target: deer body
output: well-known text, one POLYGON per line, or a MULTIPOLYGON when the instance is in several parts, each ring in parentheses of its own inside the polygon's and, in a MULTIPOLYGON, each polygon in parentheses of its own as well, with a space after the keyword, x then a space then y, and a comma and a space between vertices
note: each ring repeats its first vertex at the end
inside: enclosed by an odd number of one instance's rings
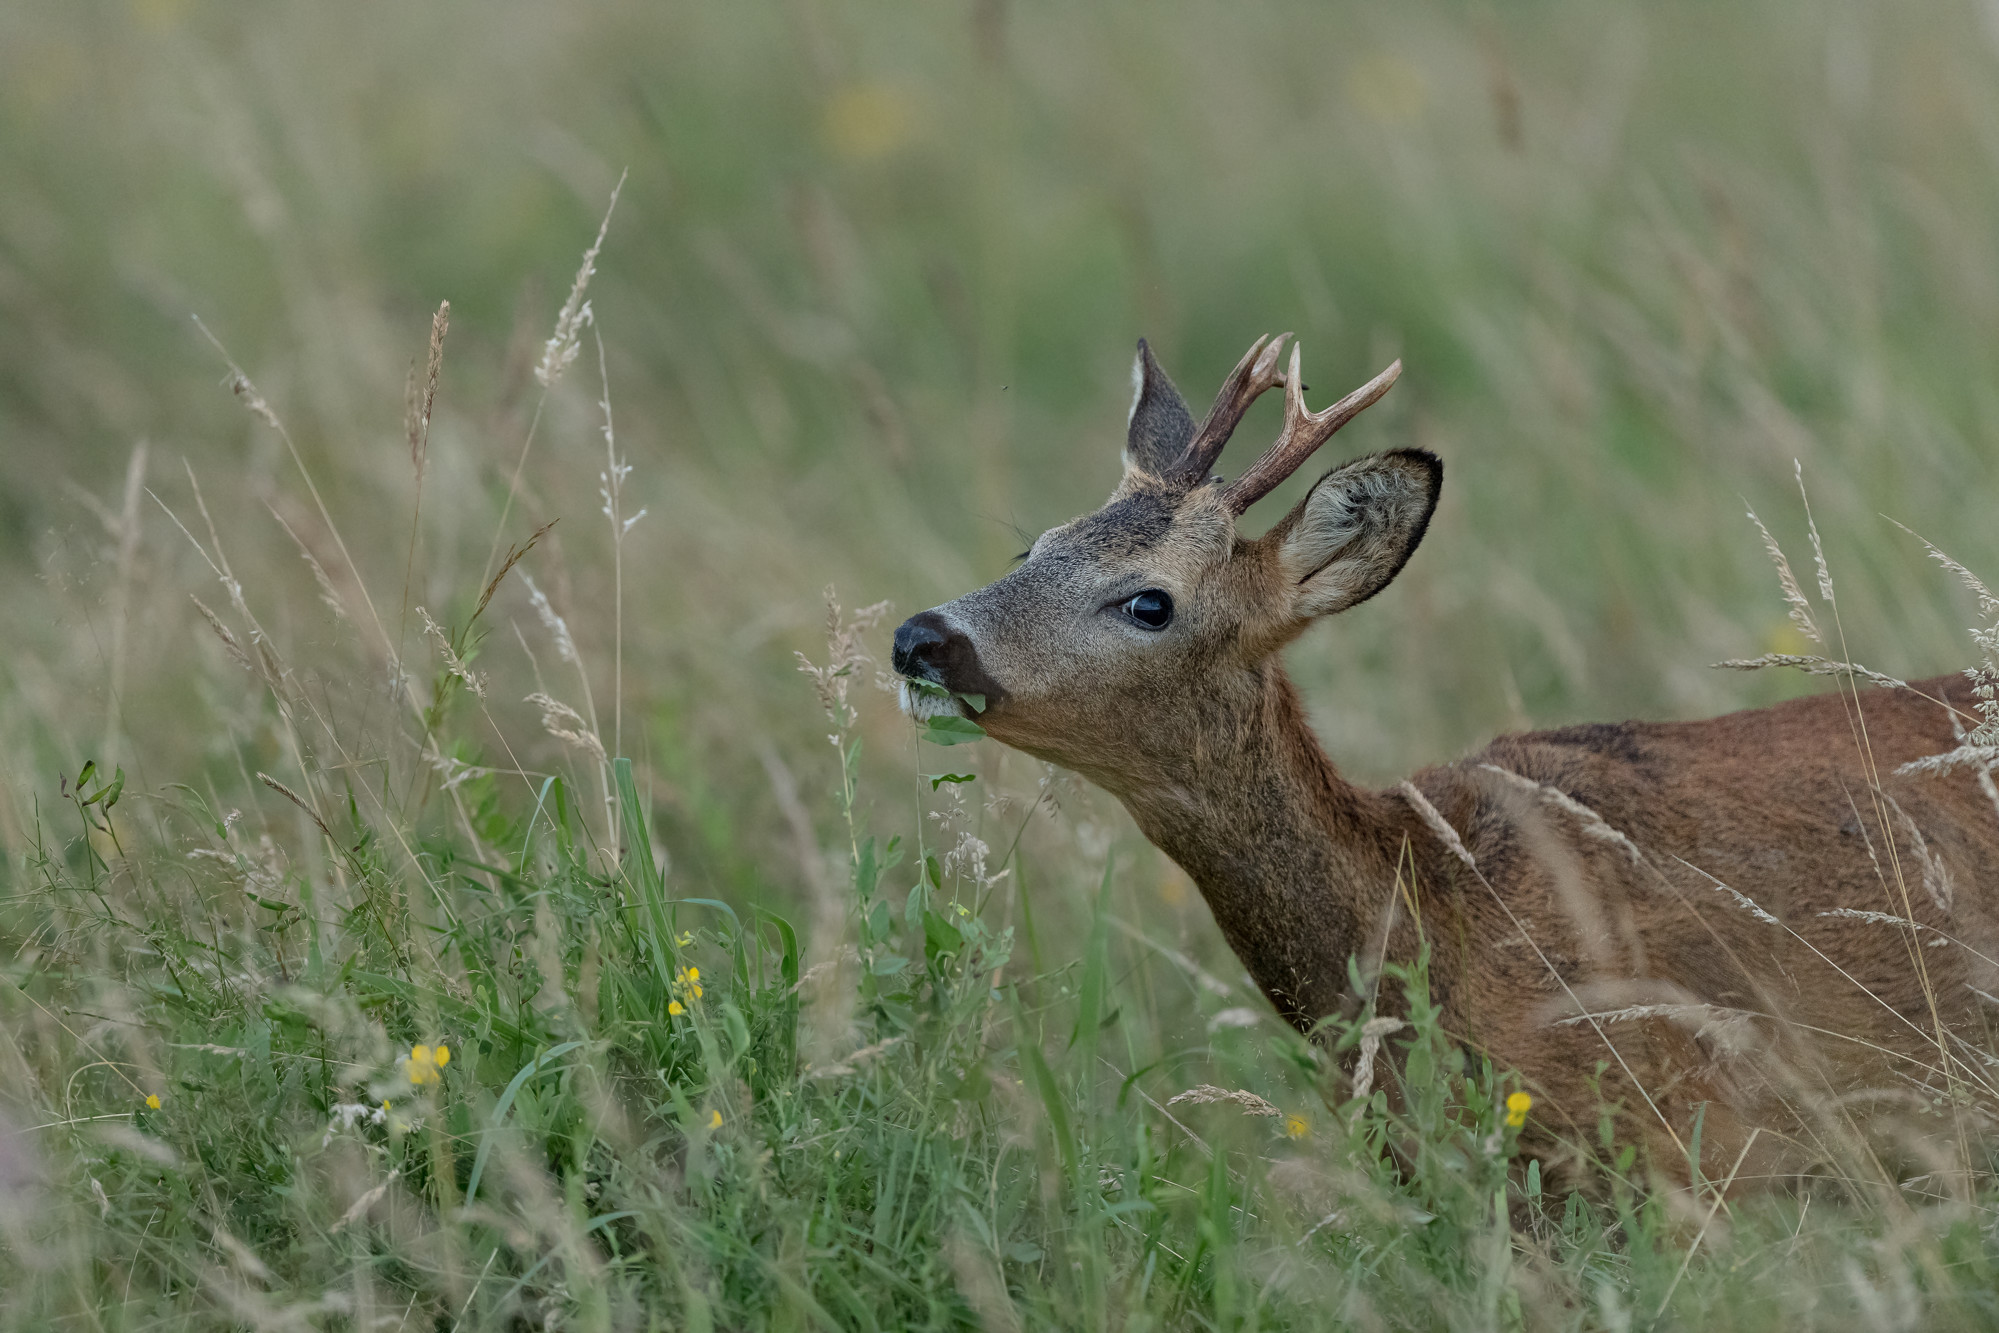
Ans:
MULTIPOLYGON (((1379 792, 1347 783, 1314 737, 1277 651, 1316 617, 1343 610, 1386 586, 1419 542, 1441 485, 1441 463, 1419 450, 1376 455, 1337 466, 1263 539, 1236 537, 1233 520, 1392 383, 1400 364, 1323 414, 1304 411, 1295 346, 1287 373, 1275 371, 1280 339, 1251 348, 1199 428, 1142 343, 1123 483, 1104 508, 1041 536, 1021 567, 996 583, 903 624, 894 663, 910 679, 987 699, 980 721, 994 738, 1080 772, 1119 798, 1146 836, 1192 876, 1229 944, 1281 1014, 1299 1027, 1370 1004, 1380 963, 1411 961, 1428 945, 1432 995, 1459 1041, 1520 1074, 1538 1103, 1527 1146, 1552 1161, 1593 1138, 1600 1100, 1620 1103, 1621 1130, 1682 1176, 1698 1118, 1703 1175, 1760 1177, 1829 1155, 1849 1093, 1938 1082, 1955 1038, 1999 989, 1999 806, 1973 775, 1894 777, 1896 765, 1952 748, 1954 717, 1972 714, 1969 683, 1948 677, 1900 690, 1826 695, 1700 722, 1585 726, 1500 738, 1478 754, 1379 792), (1281 383, 1288 393, 1284 436, 1232 486, 1208 472, 1250 399, 1281 383)), ((962 707, 934 693, 910 696, 913 712, 962 707)))

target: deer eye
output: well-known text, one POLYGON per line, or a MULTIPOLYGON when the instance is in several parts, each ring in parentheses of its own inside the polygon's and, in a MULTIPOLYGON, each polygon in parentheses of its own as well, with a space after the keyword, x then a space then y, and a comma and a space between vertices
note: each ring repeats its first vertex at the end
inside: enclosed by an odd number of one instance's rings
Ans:
POLYGON ((1162 590, 1152 589, 1141 592, 1122 603, 1120 609, 1139 625, 1150 630, 1163 630, 1171 621, 1173 613, 1173 603, 1170 595, 1162 590))

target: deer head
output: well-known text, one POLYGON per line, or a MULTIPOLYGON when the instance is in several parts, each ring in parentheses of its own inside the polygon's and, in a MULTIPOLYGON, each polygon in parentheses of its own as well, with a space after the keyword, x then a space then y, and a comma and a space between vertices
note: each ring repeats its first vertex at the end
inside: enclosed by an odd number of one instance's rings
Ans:
POLYGON ((1401 450, 1354 459, 1329 470, 1283 520, 1255 541, 1237 535, 1236 520, 1305 462, 1338 429, 1383 395, 1400 374, 1400 361, 1321 413, 1306 411, 1297 345, 1284 372, 1277 367, 1288 334, 1258 340, 1232 372, 1200 425, 1143 340, 1138 346, 1122 479, 1103 507, 1040 535, 1017 568, 984 588, 910 618, 896 632, 892 665, 919 686, 904 688, 905 707, 919 718, 947 710, 973 715, 961 696, 983 696, 978 722, 997 740, 1080 772, 1119 796, 1187 784, 1185 771, 1211 743, 1210 729, 1255 708, 1272 655, 1313 621, 1369 599, 1396 575, 1419 543, 1438 498, 1443 465, 1428 451, 1401 450), (1231 484, 1211 472, 1236 425, 1257 396, 1280 384, 1285 388, 1285 422, 1277 441, 1231 484))

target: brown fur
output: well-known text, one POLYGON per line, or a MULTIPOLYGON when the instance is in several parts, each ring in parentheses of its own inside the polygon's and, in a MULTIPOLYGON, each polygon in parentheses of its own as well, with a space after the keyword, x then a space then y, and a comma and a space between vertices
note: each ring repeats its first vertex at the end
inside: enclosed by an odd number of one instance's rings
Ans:
MULTIPOLYGON (((1447 1027, 1470 1049, 1518 1071, 1537 1100, 1526 1144, 1553 1161, 1594 1140, 1600 1097, 1620 1104, 1619 1126, 1684 1178, 1697 1117, 1704 1176, 1758 1180, 1834 1156, 1857 1142, 1844 1106, 1851 1094, 1940 1085, 1941 1051, 1979 1021, 1980 992, 1998 994, 1999 815, 1972 775, 1897 777, 1897 765, 1953 747, 1951 712, 1972 713, 1968 684, 1948 676, 1903 690, 1834 693, 1704 721, 1584 726, 1499 738, 1473 757, 1419 772, 1404 787, 1374 792, 1346 782, 1320 747, 1276 653, 1314 618, 1362 601, 1388 583, 1419 542, 1441 482, 1441 463, 1417 451, 1371 456, 1336 467, 1288 517, 1255 542, 1238 537, 1220 485, 1167 481, 1131 463, 1124 482, 1103 509, 1041 536, 1025 564, 993 585, 911 620, 897 636, 899 670, 989 698, 981 722, 995 739, 1080 772, 1118 797, 1146 835, 1194 878, 1229 944, 1280 1012, 1302 1028, 1370 1001, 1349 984, 1349 958, 1370 978, 1382 960, 1409 962, 1428 945, 1432 991, 1447 1027), (1151 633, 1116 609, 1142 588, 1172 595, 1173 624, 1151 633), (1916 920, 1921 929, 1823 914, 1844 909, 1916 920)), ((1190 419, 1158 401, 1172 386, 1142 357, 1143 450, 1162 451, 1161 425, 1190 419)))

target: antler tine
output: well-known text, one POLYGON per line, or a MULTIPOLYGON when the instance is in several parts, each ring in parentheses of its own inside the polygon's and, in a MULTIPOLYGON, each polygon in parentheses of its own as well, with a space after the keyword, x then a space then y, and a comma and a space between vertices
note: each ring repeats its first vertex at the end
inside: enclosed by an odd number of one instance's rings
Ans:
POLYGON ((1294 335, 1287 332, 1272 338, 1267 335, 1258 339, 1228 376, 1185 454, 1177 473, 1198 482, 1206 476, 1250 405, 1267 390, 1286 381, 1276 367, 1284 343, 1294 335))
POLYGON ((1299 345, 1293 344, 1287 374, 1280 379, 1286 386, 1285 421, 1280 438, 1228 487, 1224 497, 1237 517, 1290 476, 1337 431, 1385 394, 1402 372, 1399 358, 1377 376, 1318 414, 1307 411, 1303 398, 1299 345))

